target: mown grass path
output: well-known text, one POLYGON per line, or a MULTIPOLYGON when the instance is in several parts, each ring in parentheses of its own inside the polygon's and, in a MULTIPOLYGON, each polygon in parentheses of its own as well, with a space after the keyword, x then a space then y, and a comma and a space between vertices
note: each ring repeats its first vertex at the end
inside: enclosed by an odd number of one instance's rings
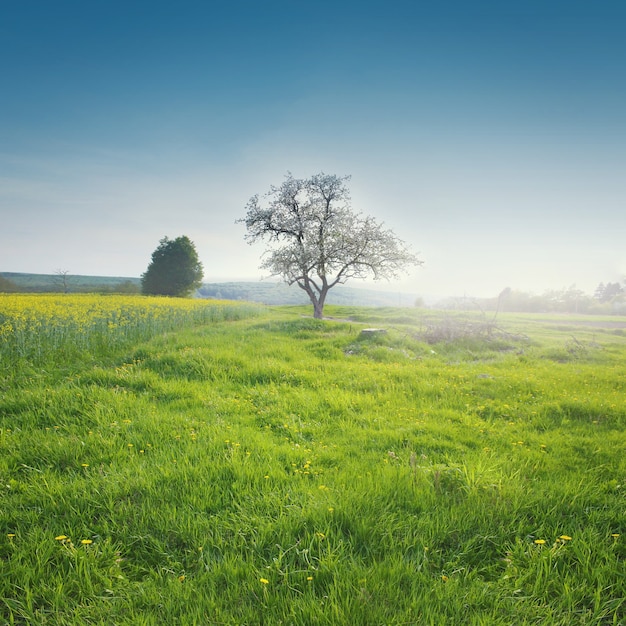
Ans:
POLYGON ((626 510, 624 494, 626 475, 626 337, 620 329, 574 328, 565 321, 510 317, 502 323, 509 333, 489 341, 466 338, 430 346, 419 339, 424 314, 416 311, 330 308, 330 315, 354 321, 316 321, 302 316, 303 309, 276 308, 259 317, 217 322, 159 334, 147 341, 119 348, 97 363, 82 360, 62 371, 34 367, 0 381, 0 623, 13 624, 563 624, 622 624, 626 618, 626 510), (388 334, 363 339, 359 321, 388 328, 388 334))

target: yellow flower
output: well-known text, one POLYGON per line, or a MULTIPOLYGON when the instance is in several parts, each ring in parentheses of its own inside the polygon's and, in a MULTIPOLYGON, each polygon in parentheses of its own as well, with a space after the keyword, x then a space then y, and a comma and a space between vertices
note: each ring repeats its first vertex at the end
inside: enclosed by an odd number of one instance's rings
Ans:
POLYGON ((542 545, 546 543, 547 542, 543 539, 537 539, 533 542, 538 545, 542 545))
POLYGON ((442 575, 441 578, 443 582, 447 582, 449 579, 449 577, 445 575, 442 575))
POLYGON ((269 584, 269 580, 264 578, 261 578, 259 579, 261 583, 265 585, 269 584))
POLYGON ((68 539, 69 538, 65 535, 58 535, 60 536, 56 536, 55 539, 57 541, 64 541, 68 539))
POLYGON ((82 539, 81 542, 82 545, 89 545, 93 543, 94 542, 90 539, 82 539))
POLYGON ((562 535, 558 538, 565 542, 566 541, 571 541, 572 539, 573 538, 567 535, 562 535))
POLYGON ((612 532, 611 537, 616 538, 620 537, 620 534, 618 533, 613 533, 612 532))
POLYGON ((305 579, 308 581, 312 581, 313 579, 313 577, 312 576, 309 576, 305 579))
POLYGON ((8 533, 7 536, 9 539, 15 538, 16 536, 16 534, 14 533, 8 533))

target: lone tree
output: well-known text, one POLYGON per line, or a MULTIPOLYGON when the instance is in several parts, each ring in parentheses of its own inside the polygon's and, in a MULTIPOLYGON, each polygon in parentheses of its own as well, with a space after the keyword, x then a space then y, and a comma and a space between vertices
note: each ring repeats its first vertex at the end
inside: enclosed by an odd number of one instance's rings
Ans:
POLYGON ((315 318, 322 318, 326 297, 331 288, 352 278, 390 279, 395 277, 408 266, 422 263, 391 230, 386 230, 374 219, 351 210, 349 193, 346 183, 350 178, 320 173, 308 179, 295 179, 289 172, 281 187, 271 187, 263 207, 257 194, 248 201, 246 217, 241 220, 247 227, 246 240, 250 243, 267 239, 270 243, 261 267, 270 271, 271 275, 280 276, 290 285, 295 283, 306 292, 313 305, 315 318))
POLYGON ((188 296, 200 286, 203 276, 203 268, 194 245, 187 236, 181 236, 173 240, 166 237, 160 240, 159 245, 153 253, 151 262, 141 278, 142 293, 152 295, 162 295, 182 297, 188 296))

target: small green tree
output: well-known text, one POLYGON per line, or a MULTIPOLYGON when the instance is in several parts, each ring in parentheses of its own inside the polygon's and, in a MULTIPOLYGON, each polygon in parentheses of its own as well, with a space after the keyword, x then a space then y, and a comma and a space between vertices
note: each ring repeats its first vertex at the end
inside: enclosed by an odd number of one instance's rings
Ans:
POLYGON ((181 236, 173 240, 166 237, 160 240, 159 245, 153 253, 151 262, 141 278, 142 293, 150 295, 163 295, 181 297, 188 296, 200 286, 203 276, 203 269, 193 242, 186 236, 181 236))

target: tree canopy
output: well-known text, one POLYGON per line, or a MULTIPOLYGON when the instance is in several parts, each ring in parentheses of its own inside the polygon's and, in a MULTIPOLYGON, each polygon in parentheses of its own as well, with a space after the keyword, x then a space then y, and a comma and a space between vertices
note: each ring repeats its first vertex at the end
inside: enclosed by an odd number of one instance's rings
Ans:
POLYGON ((307 293, 313 305, 315 318, 322 318, 328 290, 353 278, 391 279, 411 265, 418 265, 422 263, 392 231, 386 229, 372 217, 352 211, 347 181, 351 178, 321 173, 306 179, 296 179, 290 173, 279 187, 272 186, 265 197, 263 204, 255 194, 247 204, 247 215, 241 220, 247 228, 246 238, 250 244, 262 239, 270 242, 261 267, 276 276, 280 276, 289 284, 296 284, 307 293))
POLYGON ((199 260, 195 246, 187 236, 181 236, 173 240, 166 237, 160 240, 159 245, 153 253, 151 261, 146 271, 141 277, 142 293, 152 295, 162 295, 182 297, 189 295, 202 284, 203 268, 199 260))

